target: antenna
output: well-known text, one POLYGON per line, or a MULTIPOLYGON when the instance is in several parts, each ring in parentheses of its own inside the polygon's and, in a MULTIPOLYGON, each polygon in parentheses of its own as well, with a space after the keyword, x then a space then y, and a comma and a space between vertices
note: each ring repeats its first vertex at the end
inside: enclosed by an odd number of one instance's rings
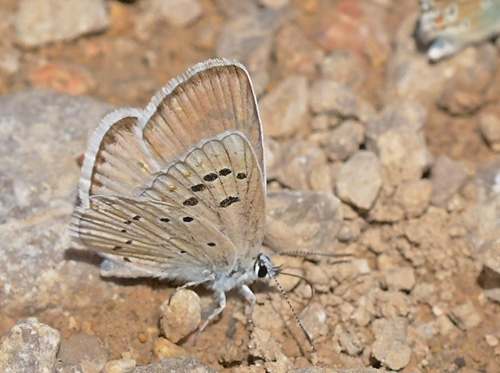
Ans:
MULTIPOLYGON (((277 279, 275 274, 281 274, 299 278, 307 282, 311 289, 311 296, 303 309, 307 308, 315 294, 314 287, 310 281, 301 276, 289 273, 284 273, 278 270, 274 271, 268 267, 267 263, 264 262, 269 273, 282 293, 293 315, 302 331, 309 343, 313 352, 315 349, 313 339, 306 330, 294 309, 290 301, 286 292, 277 279)), ((315 256, 333 258, 348 258, 350 259, 341 259, 335 262, 335 264, 349 262, 353 254, 345 253, 336 254, 312 252, 297 250, 293 251, 289 251, 275 252, 269 255, 290 256, 315 256)))
MULTIPOLYGON (((354 255, 355 254, 345 253, 334 254, 328 253, 324 253, 312 252, 296 250, 297 251, 288 251, 274 252, 268 255, 272 256, 276 255, 283 256, 315 256, 332 258, 353 257, 354 255)), ((342 260, 335 262, 338 263, 348 262, 351 260, 344 259, 340 259, 342 260)))
POLYGON ((286 292, 277 279, 275 275, 275 270, 274 272, 272 268, 269 268, 267 263, 263 262, 267 269, 269 274, 274 280, 277 285, 277 286, 282 293, 293 315, 302 331, 309 343, 312 349, 313 352, 315 349, 312 337, 309 335, 295 311, 290 301, 286 292))
POLYGON ((315 289, 311 282, 309 280, 302 276, 290 273, 284 272, 279 272, 280 275, 284 275, 293 277, 298 278, 305 281, 309 286, 311 290, 311 295, 307 303, 299 313, 300 314, 303 310, 307 308, 312 300, 315 294, 315 289))

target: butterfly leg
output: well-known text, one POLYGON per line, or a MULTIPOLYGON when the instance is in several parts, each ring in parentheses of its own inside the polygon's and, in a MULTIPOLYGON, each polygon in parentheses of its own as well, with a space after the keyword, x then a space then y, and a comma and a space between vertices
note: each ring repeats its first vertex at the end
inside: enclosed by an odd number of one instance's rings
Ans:
POLYGON ((223 311, 226 306, 226 297, 224 292, 222 291, 215 291, 214 294, 215 300, 219 303, 219 307, 217 307, 202 325, 199 329, 197 333, 197 335, 201 334, 201 333, 206 327, 211 320, 212 320, 223 311))
POLYGON ((256 301, 256 297, 255 295, 250 288, 246 285, 243 285, 238 288, 239 292, 245 299, 249 304, 249 311, 247 314, 247 318, 248 324, 254 326, 252 318, 254 308, 256 301))
POLYGON ((169 303, 172 298, 178 291, 191 287, 197 286, 207 282, 215 280, 213 275, 210 275, 210 276, 204 279, 199 281, 195 281, 189 282, 183 285, 176 288, 175 288, 174 292, 170 295, 169 299, 169 303))

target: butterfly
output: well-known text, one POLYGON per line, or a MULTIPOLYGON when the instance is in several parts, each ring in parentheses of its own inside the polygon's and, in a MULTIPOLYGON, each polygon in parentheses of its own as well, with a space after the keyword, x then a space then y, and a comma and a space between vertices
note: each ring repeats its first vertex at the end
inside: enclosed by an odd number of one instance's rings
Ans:
POLYGON ((179 281, 185 284, 181 288, 203 284, 212 291, 219 305, 199 329, 200 333, 226 306, 226 291, 236 288, 250 302, 250 315, 257 298, 248 286, 256 280, 275 276, 278 270, 267 256, 260 252, 264 236, 266 179, 262 126, 250 77, 244 66, 236 61, 225 59, 212 59, 194 66, 181 76, 172 80, 154 96, 145 109, 120 109, 105 116, 91 137, 83 162, 79 187, 79 204, 72 217, 69 231, 90 250, 98 252, 104 259, 100 272, 107 276, 130 277, 150 277, 179 281))
POLYGON ((476 43, 500 34, 500 0, 420 0, 420 7, 421 13, 416 32, 419 41, 426 45, 430 45, 427 53, 430 61, 437 61, 455 53, 469 44, 476 43))

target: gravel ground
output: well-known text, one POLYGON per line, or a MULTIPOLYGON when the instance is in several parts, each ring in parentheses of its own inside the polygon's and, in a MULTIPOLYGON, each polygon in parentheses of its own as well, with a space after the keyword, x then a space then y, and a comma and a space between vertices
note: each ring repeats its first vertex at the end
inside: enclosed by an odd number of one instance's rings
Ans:
POLYGON ((431 64, 413 36, 419 13, 417 1, 377 0, 140 0, 136 1, 98 0, 3 0, 0 5, 0 311, 0 371, 119 372, 197 371, 267 372, 378 372, 500 372, 500 57, 500 42, 489 40, 466 48, 444 60, 431 64), (214 57, 237 58, 248 68, 257 94, 264 127, 268 182, 265 252, 288 250, 353 254, 350 261, 278 256, 273 260, 290 272, 307 278, 317 291, 313 298, 306 282, 287 276, 279 277, 307 331, 314 337, 316 350, 312 351, 276 286, 257 283, 253 328, 247 325, 244 300, 231 292, 225 312, 195 340, 193 330, 215 307, 211 293, 201 288, 178 292, 168 306, 166 302, 176 284, 152 280, 126 280, 99 277, 99 256, 80 250, 69 238, 67 228, 76 200, 79 169, 88 136, 104 114, 116 107, 144 107, 157 90, 193 64, 214 57))

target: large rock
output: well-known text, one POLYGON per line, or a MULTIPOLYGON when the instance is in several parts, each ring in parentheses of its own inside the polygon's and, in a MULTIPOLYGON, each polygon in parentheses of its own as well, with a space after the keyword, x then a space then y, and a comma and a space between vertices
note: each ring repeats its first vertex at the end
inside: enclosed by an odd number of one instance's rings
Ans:
POLYGON ((149 373, 172 372, 200 373, 215 373, 215 370, 204 365, 199 362, 194 358, 189 356, 183 357, 174 357, 160 360, 154 363, 148 365, 137 367, 131 373, 149 373))
POLYGON ((268 192, 267 202, 266 233, 265 241, 266 245, 277 251, 289 251, 300 250, 314 252, 332 253, 337 234, 340 228, 343 218, 341 202, 330 192, 286 191, 268 192))
MULTIPOLYGON (((0 97, 0 160, 2 167, 0 182, 2 189, 0 196, 0 253, 0 284, 0 307, 2 316, 29 314, 51 307, 59 307, 65 291, 72 287, 81 287, 82 277, 88 276, 88 271, 97 269, 87 265, 77 265, 73 262, 64 261, 64 250, 71 247, 69 236, 67 232, 69 222, 76 200, 78 179, 80 171, 76 160, 84 151, 88 133, 96 126, 102 115, 111 110, 110 106, 85 97, 77 97, 40 90, 28 90, 0 97), (64 273, 72 276, 60 278, 64 273)), ((98 277, 88 278, 88 284, 99 281, 98 277)))
POLYGON ((301 126, 305 127, 307 124, 306 120, 308 113, 308 90, 307 79, 303 76, 292 76, 280 82, 274 90, 265 95, 259 104, 260 113, 264 129, 264 135, 274 137, 289 137, 297 132, 301 126))
POLYGON ((47 43, 65 40, 70 40, 84 34, 95 33, 103 30, 107 28, 109 23, 106 2, 102 0, 67 0, 63 1, 53 0, 46 0, 42 1, 34 0, 20 0, 15 22, 16 38, 16 42, 26 47, 35 47, 43 45, 47 43))
POLYGON ((269 70, 271 50, 273 37, 284 19, 284 14, 282 10, 268 9, 264 8, 236 17, 225 24, 221 30, 216 45, 216 55, 220 57, 231 58, 237 59, 246 66, 252 77, 253 84, 257 95, 261 94, 265 89, 270 79, 269 70))

